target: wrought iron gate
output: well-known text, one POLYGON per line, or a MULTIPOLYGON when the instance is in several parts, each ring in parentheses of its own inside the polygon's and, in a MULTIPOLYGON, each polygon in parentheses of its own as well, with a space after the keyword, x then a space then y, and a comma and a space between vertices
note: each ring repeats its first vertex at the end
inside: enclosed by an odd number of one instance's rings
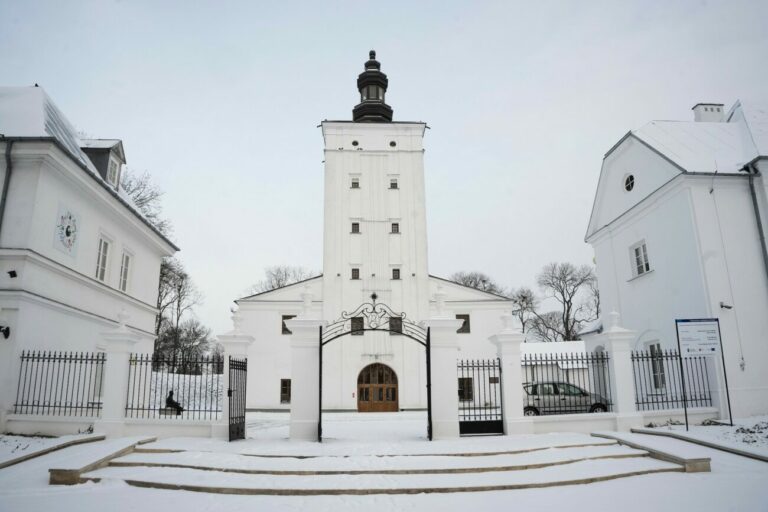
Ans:
POLYGON ((487 360, 458 360, 457 365, 459 404, 459 430, 461 435, 492 434, 503 434, 503 416, 501 374, 501 368, 499 359, 487 360))
POLYGON ((247 358, 234 358, 229 356, 229 387, 228 391, 229 403, 229 441, 245 439, 245 417, 246 395, 247 369, 247 358))

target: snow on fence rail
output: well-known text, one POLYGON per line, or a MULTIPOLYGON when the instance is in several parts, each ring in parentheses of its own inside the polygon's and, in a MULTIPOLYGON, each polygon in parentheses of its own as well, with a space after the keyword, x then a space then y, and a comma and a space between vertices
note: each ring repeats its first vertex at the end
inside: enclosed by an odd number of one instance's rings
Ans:
POLYGON ((104 353, 49 351, 23 351, 21 355, 21 363, 14 410, 14 414, 26 414, 68 416, 98 416, 102 407, 101 398, 103 370, 106 357, 104 353))
POLYGON ((213 420, 221 418, 224 386, 223 378, 224 362, 223 357, 213 356, 203 356, 195 358, 183 358, 167 357, 157 354, 131 354, 129 364, 128 390, 126 400, 126 418, 137 418, 200 420, 213 420))
MULTIPOLYGON (((637 409, 641 411, 682 408, 684 404, 682 379, 680 373, 680 358, 677 350, 652 350, 645 351, 633 351, 632 355, 634 384, 637 409)), ((707 355, 682 358, 685 378, 685 395, 688 407, 711 407, 712 403, 707 355)))

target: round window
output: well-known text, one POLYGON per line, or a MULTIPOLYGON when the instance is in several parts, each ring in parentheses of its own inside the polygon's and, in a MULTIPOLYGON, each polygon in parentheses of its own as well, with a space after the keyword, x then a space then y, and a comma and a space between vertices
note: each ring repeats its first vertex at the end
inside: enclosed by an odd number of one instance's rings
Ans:
POLYGON ((624 187, 626 191, 630 191, 634 189, 635 180, 634 176, 630 174, 625 177, 624 183, 624 187))
POLYGON ((358 144, 359 144, 357 140, 353 140, 352 143, 353 146, 358 146, 358 144))
POLYGON ((396 146, 396 142, 394 141, 392 141, 388 144, 392 147, 395 147, 396 146))

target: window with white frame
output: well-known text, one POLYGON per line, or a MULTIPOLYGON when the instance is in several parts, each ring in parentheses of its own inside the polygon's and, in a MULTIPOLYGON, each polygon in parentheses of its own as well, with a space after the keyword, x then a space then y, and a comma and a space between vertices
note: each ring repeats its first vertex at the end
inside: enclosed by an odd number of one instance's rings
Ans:
POLYGON ((645 274, 651 270, 649 262, 647 246, 644 240, 631 247, 631 256, 632 260, 633 274, 636 277, 645 274))
POLYGON ((109 183, 116 186, 118 182, 119 170, 119 165, 117 161, 110 157, 108 168, 107 178, 109 183))
POLYGON ((396 178, 390 178, 390 189, 398 189, 398 179, 396 178))
POLYGON ((360 181, 359 177, 351 177, 351 185, 350 185, 352 189, 359 189, 360 187, 360 181))
POLYGON ((651 358, 651 365, 653 385, 656 390, 663 390, 666 386, 666 380, 664 364, 664 358, 660 343, 657 342, 648 344, 648 347, 651 358))
POLYGON ((101 281, 105 281, 106 277, 109 251, 111 242, 103 237, 99 238, 95 278, 101 281))
POLYGON ((132 259, 131 255, 127 252, 123 252, 121 260, 121 264, 119 285, 119 289, 124 292, 128 292, 129 279, 131 267, 132 259))

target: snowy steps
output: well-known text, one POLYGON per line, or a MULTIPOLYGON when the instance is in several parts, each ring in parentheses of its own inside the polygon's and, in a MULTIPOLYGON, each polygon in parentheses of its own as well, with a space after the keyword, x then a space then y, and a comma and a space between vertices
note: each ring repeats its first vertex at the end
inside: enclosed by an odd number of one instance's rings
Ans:
POLYGON ((130 453, 138 445, 156 441, 155 437, 125 437, 94 442, 75 455, 67 459, 66 463, 62 464, 57 467, 49 469, 49 485, 72 485, 80 482, 82 474, 108 464, 111 459, 130 453))
POLYGON ((491 455, 487 453, 440 455, 357 455, 337 457, 319 456, 308 458, 286 457, 262 457, 242 454, 187 451, 171 453, 138 451, 113 459, 108 465, 81 475, 80 481, 122 480, 132 486, 227 494, 260 495, 345 495, 440 493, 494 491, 582 484, 653 473, 685 471, 681 465, 651 458, 646 451, 623 446, 614 442, 589 446, 537 449, 491 455))

